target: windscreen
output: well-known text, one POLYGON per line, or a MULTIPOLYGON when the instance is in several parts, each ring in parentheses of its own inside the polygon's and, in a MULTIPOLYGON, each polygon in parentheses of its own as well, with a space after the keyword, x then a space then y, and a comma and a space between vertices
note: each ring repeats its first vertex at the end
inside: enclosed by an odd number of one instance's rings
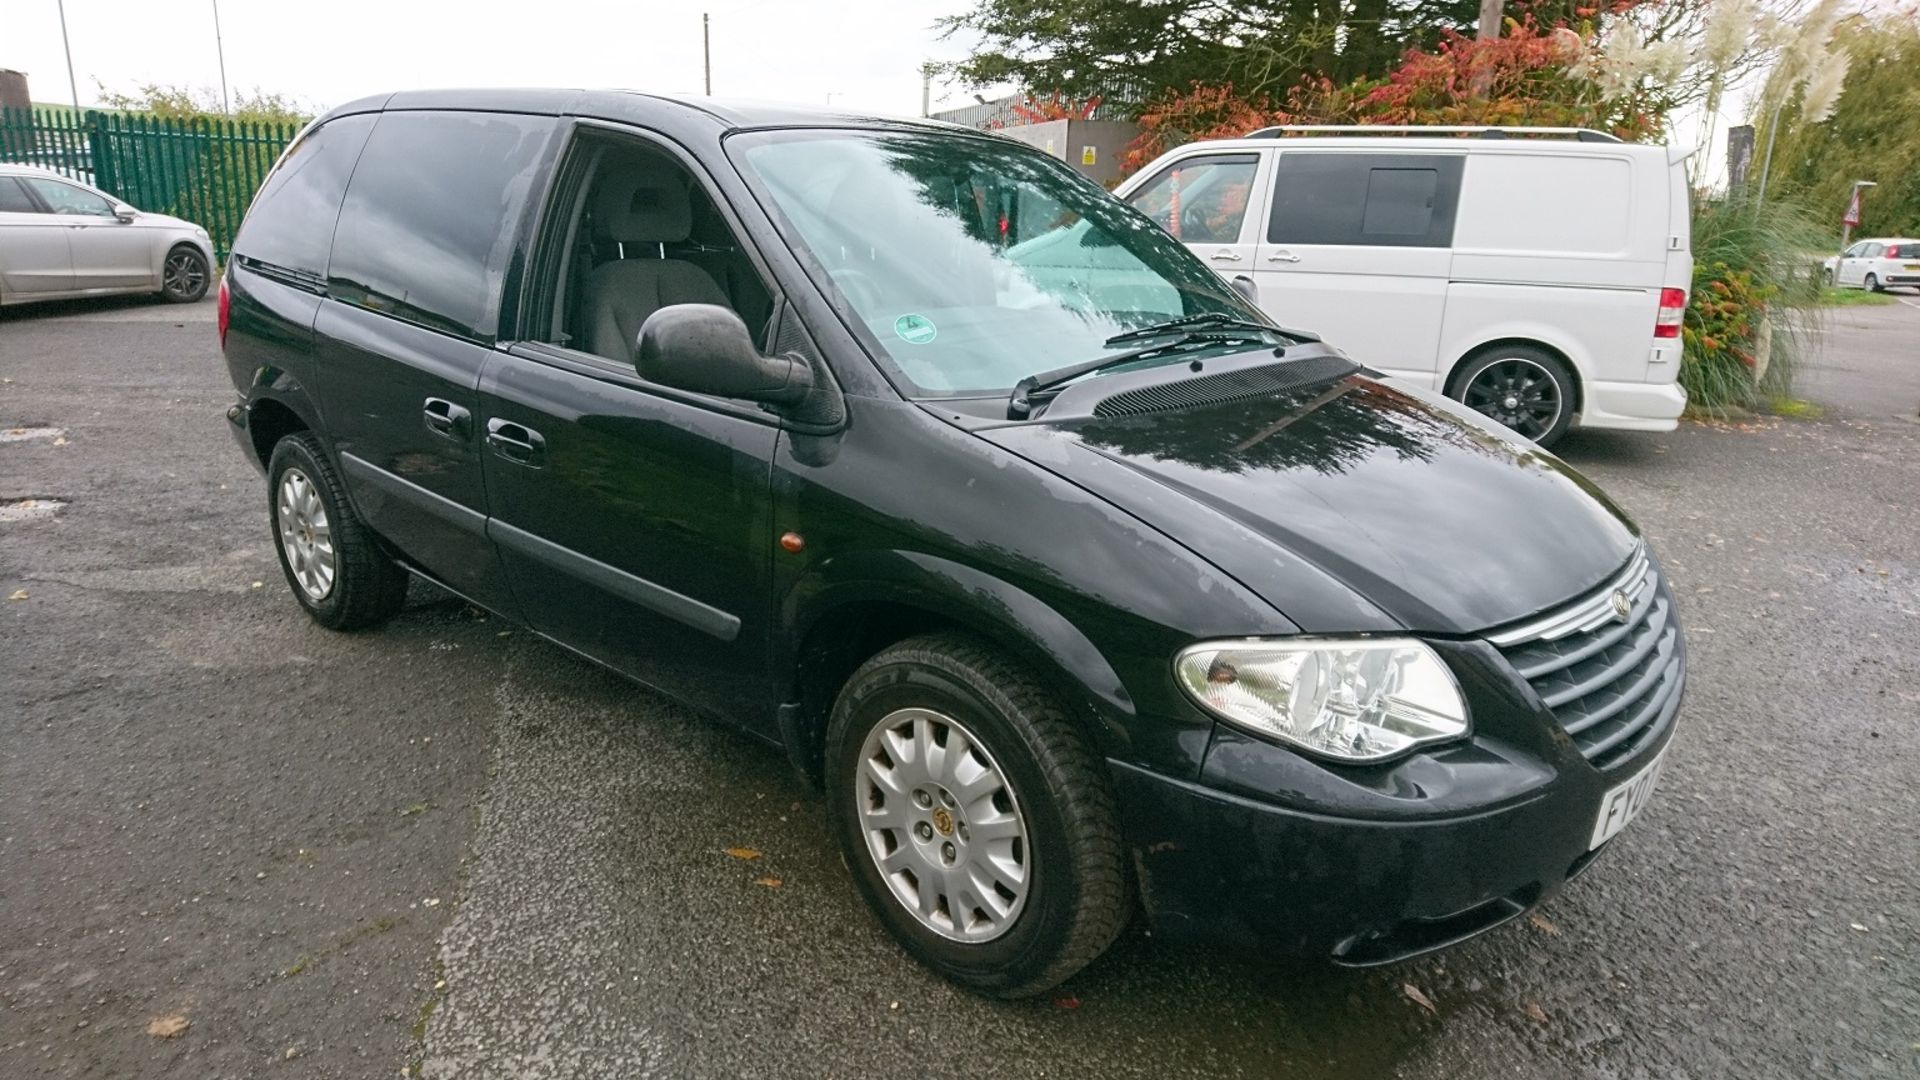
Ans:
POLYGON ((1200 313, 1261 319, 1226 283, 1148 219, 1050 157, 1005 140, 956 134, 841 130, 765 132, 736 137, 729 146, 790 243, 855 318, 914 395, 1004 393, 1025 376, 1112 353, 1106 340, 1126 330, 1200 313))

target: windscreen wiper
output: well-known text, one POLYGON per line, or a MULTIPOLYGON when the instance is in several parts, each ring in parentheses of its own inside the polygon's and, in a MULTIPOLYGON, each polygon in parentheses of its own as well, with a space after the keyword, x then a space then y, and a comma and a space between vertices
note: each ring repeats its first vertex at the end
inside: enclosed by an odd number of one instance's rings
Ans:
MULTIPOLYGON (((1033 398, 1082 376, 1114 367, 1195 346, 1222 344, 1262 345, 1259 337, 1250 331, 1236 328, 1222 331, 1200 330, 1187 331, 1171 339, 1069 365, 1023 378, 1014 387, 1008 403, 1009 419, 1024 419, 1032 415, 1036 403, 1033 398)), ((1275 328, 1253 323, 1242 325, 1267 336, 1279 335, 1275 328)), ((1108 345, 1128 337, 1124 334, 1108 340, 1108 345)), ((1155 336, 1166 333, 1158 330, 1155 336)))
POLYGON ((1204 313, 1164 321, 1117 334, 1107 339, 1104 344, 1110 347, 1192 329, 1233 330, 1262 333, 1297 343, 1316 342, 1320 340, 1317 336, 1304 332, 1238 318, 1224 313, 1204 313))

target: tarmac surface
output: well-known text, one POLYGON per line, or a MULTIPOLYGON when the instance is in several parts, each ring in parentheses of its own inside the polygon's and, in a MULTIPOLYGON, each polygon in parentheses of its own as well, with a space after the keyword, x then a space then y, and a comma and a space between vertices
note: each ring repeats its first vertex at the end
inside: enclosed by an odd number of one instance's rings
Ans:
POLYGON ((1693 653, 1688 697, 1658 796, 1597 866, 1539 912, 1438 957, 1360 974, 1163 946, 1135 927, 1109 955, 1044 1000, 1005 1004, 959 992, 906 959, 860 905, 828 835, 821 797, 795 782, 782 756, 421 584, 400 619, 372 633, 337 635, 312 625, 286 593, 268 537, 264 485, 224 431, 231 390, 213 338, 212 307, 103 302, 0 311, 0 429, 49 429, 0 442, 0 599, 0 659, 0 1077, 1195 1076, 1685 1078, 1920 1077, 1920 363, 1920 296, 1892 306, 1831 311, 1798 392, 1826 407, 1821 416, 1696 424, 1667 435, 1576 433, 1560 450, 1636 515, 1672 575, 1693 653))

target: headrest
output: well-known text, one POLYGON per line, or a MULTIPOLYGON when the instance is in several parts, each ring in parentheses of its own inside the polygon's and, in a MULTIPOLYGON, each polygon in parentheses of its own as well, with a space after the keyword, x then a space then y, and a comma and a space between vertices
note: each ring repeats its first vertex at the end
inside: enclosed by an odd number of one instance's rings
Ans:
POLYGON ((672 243, 686 240, 691 232, 692 216, 688 190, 681 178, 665 175, 636 175, 631 173, 604 175, 600 184, 595 211, 597 225, 607 238, 624 243, 672 243))

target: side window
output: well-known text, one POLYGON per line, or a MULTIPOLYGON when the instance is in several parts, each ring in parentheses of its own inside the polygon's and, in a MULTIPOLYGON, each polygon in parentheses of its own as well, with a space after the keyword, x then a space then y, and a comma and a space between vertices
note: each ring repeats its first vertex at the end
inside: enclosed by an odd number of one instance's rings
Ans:
POLYGON ((639 140, 589 131, 576 140, 567 154, 549 220, 553 223, 535 263, 545 284, 534 299, 535 325, 548 327, 546 333, 527 336, 631 365, 639 328, 654 311, 673 304, 706 303, 729 307, 742 317, 758 346, 765 350, 774 305, 770 289, 706 187, 675 156, 639 140))
POLYGON ((340 300, 463 337, 490 340, 496 327, 496 308, 510 247, 555 121, 549 117, 457 112, 399 112, 382 114, 353 171, 340 213, 327 273, 329 294, 340 300))
POLYGON ((1237 243, 1247 208, 1258 161, 1257 154, 1198 156, 1169 165, 1127 200, 1179 240, 1188 243, 1237 243))
POLYGON ((1843 253, 1843 257, 1851 258, 1860 257, 1864 252, 1868 245, 1864 242, 1860 242, 1850 247, 1843 253))
POLYGON ((57 214, 113 217, 112 203, 100 195, 61 181, 39 177, 25 177, 21 179, 57 214))
POLYGON ((41 213, 40 208, 13 177, 0 176, 0 213, 41 213))
POLYGON ((1863 257, 1868 258, 1878 258, 1881 254, 1883 249, 1883 245, 1876 243, 1868 243, 1862 253, 1863 257))
POLYGON ((306 134, 287 151, 253 201, 234 242, 235 256, 319 282, 325 275, 330 243, 349 177, 376 119, 371 113, 340 117, 306 134))
POLYGON ((1445 247, 1452 244, 1463 162, 1462 156, 1364 153, 1319 153, 1287 150, 1280 154, 1267 236, 1270 243, 1364 246, 1445 247))

